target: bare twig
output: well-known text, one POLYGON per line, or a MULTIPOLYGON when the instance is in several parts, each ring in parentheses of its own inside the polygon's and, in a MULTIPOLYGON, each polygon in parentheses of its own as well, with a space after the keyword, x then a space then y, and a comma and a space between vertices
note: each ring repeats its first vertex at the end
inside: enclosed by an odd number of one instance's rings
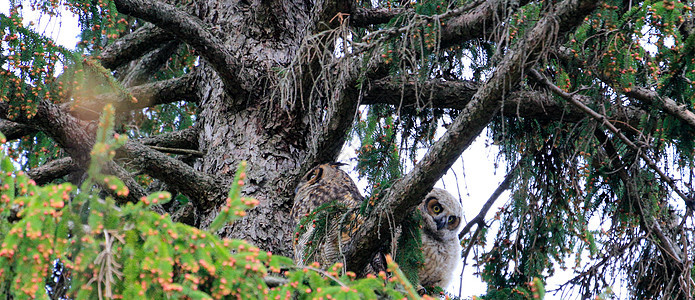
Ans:
POLYGON ((485 226, 485 217, 487 213, 492 206, 503 192, 510 188, 513 179, 515 178, 516 174, 515 174, 519 166, 518 162, 510 171, 489 198, 483 206, 477 216, 470 220, 459 234, 459 239, 463 239, 464 237, 470 230, 474 224, 478 224, 478 228, 485 226))

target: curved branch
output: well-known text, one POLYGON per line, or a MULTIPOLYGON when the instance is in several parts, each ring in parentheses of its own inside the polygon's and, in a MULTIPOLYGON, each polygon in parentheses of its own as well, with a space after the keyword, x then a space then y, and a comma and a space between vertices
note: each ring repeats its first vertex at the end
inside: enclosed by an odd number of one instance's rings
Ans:
POLYGON ((226 91, 231 94, 236 94, 245 92, 238 77, 242 67, 237 57, 226 48, 225 43, 214 35, 203 21, 191 15, 186 13, 172 5, 159 1, 129 0, 116 0, 115 4, 119 12, 131 15, 148 21, 165 30, 194 48, 212 66, 224 83, 226 91))
POLYGON ((105 48, 100 55, 100 61, 103 66, 109 69, 114 69, 142 56, 146 53, 158 47, 163 43, 173 40, 173 36, 165 31, 150 24, 146 24, 132 32, 116 40, 105 48))
MULTIPOLYGON (((506 53, 505 57, 491 78, 481 87, 444 134, 429 150, 415 168, 387 190, 383 199, 373 210, 377 212, 390 212, 394 217, 396 223, 400 223, 410 210, 418 205, 440 177, 483 130, 498 110, 501 99, 505 99, 510 89, 518 84, 522 76, 522 71, 533 66, 541 53, 549 36, 560 35, 565 33, 581 23, 584 17, 594 10, 597 2, 589 0, 566 0, 555 5, 549 13, 538 21, 514 47, 506 53)), ((380 216, 370 216, 353 238, 351 243, 346 247, 347 269, 360 271, 368 262, 369 253, 374 253, 382 242, 380 236, 387 237, 388 226, 381 226, 380 216)))

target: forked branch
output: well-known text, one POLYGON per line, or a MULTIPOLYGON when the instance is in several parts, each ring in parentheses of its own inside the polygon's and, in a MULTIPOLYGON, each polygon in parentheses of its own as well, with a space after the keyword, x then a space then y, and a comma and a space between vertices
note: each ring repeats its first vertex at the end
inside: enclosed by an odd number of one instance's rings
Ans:
POLYGON ((103 66, 112 70, 131 61, 140 57, 146 53, 158 47, 162 44, 173 39, 173 36, 160 28, 158 28, 151 24, 147 24, 132 32, 116 40, 112 43, 108 45, 100 55, 100 61, 103 66))
POLYGON ((163 29, 197 50, 200 55, 208 62, 218 74, 224 83, 226 91, 231 94, 237 94, 245 91, 238 76, 241 70, 240 60, 226 47, 224 42, 218 38, 213 33, 203 21, 191 15, 172 5, 159 1, 129 0, 116 0, 115 4, 119 12, 131 15, 148 21, 163 29))

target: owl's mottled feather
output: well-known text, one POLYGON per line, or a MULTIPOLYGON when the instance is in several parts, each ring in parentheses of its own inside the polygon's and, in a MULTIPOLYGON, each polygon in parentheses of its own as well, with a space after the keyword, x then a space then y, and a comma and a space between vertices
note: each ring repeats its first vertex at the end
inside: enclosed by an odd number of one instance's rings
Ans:
POLYGON ((340 248, 349 241, 352 231, 356 229, 354 209, 361 205, 363 198, 354 182, 347 174, 338 167, 342 164, 331 163, 316 166, 303 177, 297 187, 291 215, 297 225, 303 218, 308 217, 310 213, 320 206, 334 201, 348 211, 352 210, 353 214, 344 217, 340 215, 331 217, 325 227, 326 231, 320 240, 313 239, 314 227, 305 228, 294 240, 294 248, 295 264, 304 265, 313 261, 318 261, 321 265, 326 266, 342 261, 340 248), (309 247, 310 243, 319 243, 314 247, 309 247))
POLYGON ((422 244, 424 263, 418 274, 421 286, 439 286, 445 288, 454 276, 453 272, 461 257, 461 248, 458 236, 461 226, 462 207, 460 202, 445 190, 434 188, 425 198, 419 208, 422 215, 422 244))

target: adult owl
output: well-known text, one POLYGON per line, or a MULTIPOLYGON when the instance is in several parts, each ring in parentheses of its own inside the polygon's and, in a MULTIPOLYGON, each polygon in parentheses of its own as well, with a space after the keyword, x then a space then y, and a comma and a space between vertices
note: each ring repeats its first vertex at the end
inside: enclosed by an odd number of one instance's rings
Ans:
POLYGON ((358 225, 355 220, 356 210, 361 205, 363 198, 354 182, 347 173, 338 168, 343 164, 337 163, 329 163, 316 166, 301 179, 295 191, 295 196, 291 216, 298 226, 296 235, 293 240, 295 264, 304 265, 316 261, 325 267, 337 262, 342 262, 341 247, 349 241, 352 231, 356 229, 358 225), (335 203, 332 214, 330 208, 324 209, 322 218, 310 214, 323 205, 331 202, 335 203), (314 221, 304 224, 299 224, 305 217, 312 217, 314 221), (315 232, 317 228, 323 228, 325 232, 315 232), (344 212, 353 212, 345 216, 344 212), (338 213, 334 213, 337 208, 338 213))
POLYGON ((439 286, 445 289, 454 276, 453 271, 461 257, 461 248, 458 236, 461 226, 462 207, 460 202, 444 189, 434 188, 425 198, 419 207, 422 217, 422 245, 424 260, 424 265, 419 271, 420 285, 425 286, 439 286))

